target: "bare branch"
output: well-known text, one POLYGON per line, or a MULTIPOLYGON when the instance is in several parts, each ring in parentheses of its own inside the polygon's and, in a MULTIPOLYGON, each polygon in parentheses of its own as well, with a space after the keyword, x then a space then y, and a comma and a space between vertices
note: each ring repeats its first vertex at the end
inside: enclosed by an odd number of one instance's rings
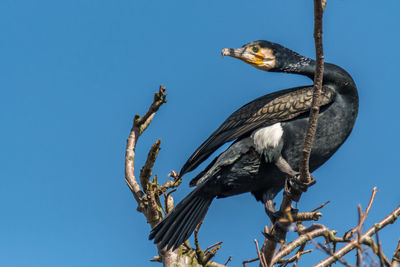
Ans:
POLYGON ((211 250, 212 251, 207 251, 205 255, 204 262, 205 263, 204 266, 209 266, 207 265, 209 261, 213 258, 221 247, 222 246, 216 246, 216 247, 211 250))
POLYGON ((294 262, 298 260, 301 256, 305 254, 310 253, 312 252, 311 248, 310 250, 302 251, 300 251, 293 256, 287 259, 281 259, 276 263, 281 264, 285 264, 294 262))
MULTIPOLYGON (((324 58, 323 54, 322 37, 322 23, 323 9, 321 0, 314 0, 314 34, 316 53, 316 70, 314 80, 314 85, 312 107, 310 111, 309 121, 302 154, 302 158, 300 164, 300 181, 305 184, 311 184, 311 176, 309 172, 309 159, 313 141, 316 130, 321 95, 322 83, 324 67, 323 62, 324 58)), ((276 238, 275 240, 271 239, 265 241, 263 245, 263 253, 266 259, 267 264, 270 265, 275 250, 277 245, 277 240, 284 241, 286 238, 287 226, 275 227, 268 233, 276 238)), ((280 207, 280 211, 283 215, 291 207, 292 199, 287 195, 285 193, 280 207)), ((301 192, 299 192, 299 199, 301 196, 301 192)))
MULTIPOLYGON (((153 145, 148 154, 146 162, 140 172, 140 182, 143 187, 143 190, 137 181, 134 172, 136 144, 141 134, 147 129, 155 115, 155 113, 166 100, 165 88, 160 86, 159 91, 155 93, 153 102, 144 116, 135 115, 133 125, 127 141, 125 160, 125 180, 138 204, 138 211, 143 213, 152 228, 163 218, 160 196, 164 194, 165 200, 165 213, 168 213, 173 207, 173 199, 171 194, 176 188, 180 184, 181 180, 176 173, 172 171, 170 176, 174 179, 165 183, 161 186, 158 183, 156 175, 151 182, 150 180, 154 164, 160 149, 160 139, 153 145), (172 190, 167 193, 170 188, 172 190)), ((186 266, 189 261, 193 267, 198 267, 207 265, 207 267, 223 267, 223 265, 210 261, 220 247, 215 247, 212 251, 208 251, 203 259, 204 265, 197 261, 196 256, 196 251, 185 243, 180 248, 173 251, 165 248, 162 249, 157 246, 159 256, 153 258, 151 261, 162 262, 164 266, 186 266)))
POLYGON ((312 212, 314 212, 318 210, 323 208, 325 206, 330 203, 330 200, 327 201, 316 208, 311 211, 312 212))
POLYGON ((146 114, 142 117, 138 115, 135 116, 134 123, 135 124, 140 127, 141 131, 140 132, 141 135, 146 128, 147 128, 151 121, 154 116, 155 112, 157 112, 160 107, 165 103, 167 103, 165 91, 167 87, 162 87, 160 84, 159 91, 155 93, 153 102, 150 107, 146 114))
POLYGON ((195 250, 197 261, 203 266, 209 266, 208 264, 209 262, 215 255, 221 247, 222 241, 210 246, 203 251, 200 247, 199 243, 198 234, 200 228, 203 222, 204 218, 203 218, 197 226, 194 232, 195 244, 195 250))
POLYGON ((168 214, 173 209, 174 205, 174 201, 171 195, 171 194, 177 190, 175 187, 174 189, 167 193, 167 194, 164 192, 162 192, 164 196, 164 200, 165 214, 168 214))
POLYGON ((381 244, 379 240, 379 235, 377 231, 376 234, 376 244, 372 238, 367 239, 363 244, 369 246, 373 252, 377 255, 380 261, 380 265, 381 267, 385 266, 390 267, 390 263, 391 264, 389 260, 384 253, 383 253, 381 244))
POLYGON ((377 188, 375 187, 374 187, 372 192, 370 200, 365 212, 364 212, 362 217, 357 226, 351 231, 353 235, 359 228, 361 228, 365 221, 368 215, 370 209, 374 200, 375 196, 377 192, 377 188))
MULTIPOLYGON (((365 233, 361 236, 360 241, 361 243, 368 242, 368 239, 374 234, 389 224, 394 223, 400 214, 400 206, 399 206, 391 213, 385 218, 383 220, 376 224, 372 227, 365 233)), ((324 267, 328 266, 332 264, 352 250, 360 243, 357 240, 357 239, 352 241, 339 250, 332 256, 322 261, 316 265, 314 266, 317 267, 324 267)))
POLYGON ((379 239, 379 235, 377 231, 376 236, 376 241, 378 249, 378 251, 377 255, 380 260, 380 262, 382 266, 384 265, 388 267, 390 267, 391 263, 384 253, 383 254, 382 245, 379 239))
POLYGON ((324 12, 327 2, 327 0, 322 0, 322 11, 324 12))
POLYGON ((172 171, 169 175, 174 180, 170 180, 166 182, 161 186, 160 187, 160 191, 163 192, 163 193, 172 188, 176 188, 177 187, 181 184, 182 180, 182 179, 176 172, 172 171))
MULTIPOLYGON (((302 244, 304 245, 301 245, 297 253, 302 253, 304 251, 306 244, 302 244)), ((293 265, 292 266, 292 267, 296 267, 300 259, 300 257, 297 257, 293 265)), ((313 251, 311 250, 310 250, 311 252, 313 251)))
POLYGON ((258 258, 260 261, 260 263, 261 267, 268 267, 267 263, 266 263, 264 258, 263 258, 261 253, 260 252, 258 242, 256 239, 254 241, 256 246, 258 257, 258 258))
POLYGON ((165 87, 160 86, 159 92, 155 93, 154 100, 152 104, 149 109, 143 117, 136 115, 135 116, 132 128, 128 138, 127 143, 125 157, 125 180, 138 204, 138 210, 143 212, 144 208, 144 204, 142 198, 144 196, 144 192, 141 189, 135 177, 134 171, 135 157, 135 150, 138 139, 143 132, 148 126, 152 120, 156 112, 163 103, 166 103, 165 87))
POLYGON ((393 256, 392 259, 391 267, 398 267, 400 264, 400 239, 396 248, 393 256))
MULTIPOLYGON (((319 243, 318 243, 313 240, 312 241, 317 249, 327 254, 327 255, 332 256, 332 251, 328 248, 319 243)), ((346 262, 344 258, 341 258, 337 260, 345 266, 348 267, 354 267, 354 266, 349 264, 349 263, 346 262)))
POLYGON ((201 249, 199 244, 198 233, 201 226, 203 222, 203 220, 201 220, 199 224, 197 226, 194 231, 195 247, 196 256, 199 263, 204 266, 205 264, 205 254, 201 249))
POLYGON ((140 180, 143 190, 143 191, 147 193, 148 185, 149 180, 152 175, 152 172, 155 161, 158 155, 160 149, 161 139, 158 139, 152 146, 148 153, 147 159, 140 171, 140 180))
POLYGON ((228 260, 226 261, 224 265, 227 265, 231 260, 232 262, 232 256, 229 256, 228 260))
POLYGON ((298 213, 293 215, 292 218, 294 222, 307 221, 318 221, 321 216, 322 218, 322 213, 314 211, 315 212, 308 212, 298 213))
POLYGON ((149 261, 152 262, 160 262, 161 264, 162 260, 160 256, 154 256, 154 258, 149 261))
POLYGON ((208 247, 204 250, 206 252, 213 248, 222 244, 223 242, 224 241, 220 241, 208 247))
POLYGON ((251 263, 257 261, 259 261, 259 258, 253 258, 255 259, 247 260, 242 262, 243 266, 246 267, 247 262, 248 263, 251 263))
POLYGON ((313 226, 314 230, 308 232, 308 231, 302 234, 298 238, 287 245, 278 253, 274 256, 271 262, 271 266, 277 263, 284 257, 288 255, 298 247, 304 245, 309 241, 317 237, 322 236, 327 236, 332 235, 334 238, 334 233, 332 233, 329 229, 322 225, 315 225, 313 226))
POLYGON ((316 53, 316 70, 314 78, 314 86, 312 107, 310 111, 308 127, 304 144, 301 163, 300 164, 300 178, 303 183, 309 183, 311 179, 309 171, 309 160, 313 141, 316 130, 319 111, 320 102, 322 86, 323 75, 324 67, 324 60, 322 40, 322 22, 323 10, 321 0, 314 0, 314 34, 316 53))
POLYGON ((362 259, 361 241, 361 237, 362 221, 363 216, 361 208, 361 206, 359 203, 358 208, 359 222, 358 226, 357 235, 357 239, 358 245, 356 246, 357 252, 356 254, 357 258, 357 264, 356 262, 357 267, 361 267, 362 259))

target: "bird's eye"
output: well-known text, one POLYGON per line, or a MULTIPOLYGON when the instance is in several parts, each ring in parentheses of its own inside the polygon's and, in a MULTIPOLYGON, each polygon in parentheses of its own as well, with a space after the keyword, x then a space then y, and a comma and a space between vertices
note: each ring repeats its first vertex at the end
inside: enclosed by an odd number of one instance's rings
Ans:
POLYGON ((253 46, 252 49, 253 52, 256 53, 260 50, 259 49, 257 46, 253 46))

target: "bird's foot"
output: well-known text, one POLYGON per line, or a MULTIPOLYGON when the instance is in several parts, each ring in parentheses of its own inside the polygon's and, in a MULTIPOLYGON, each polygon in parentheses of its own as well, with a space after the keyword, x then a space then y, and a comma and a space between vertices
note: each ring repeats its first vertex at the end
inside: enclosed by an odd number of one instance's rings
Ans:
POLYGON ((271 213, 269 216, 273 225, 273 229, 277 230, 278 229, 282 229, 279 231, 275 231, 273 235, 271 232, 263 232, 263 234, 267 239, 272 240, 276 242, 280 242, 285 240, 285 236, 281 233, 286 233, 289 226, 294 222, 293 218, 295 217, 298 212, 298 209, 291 208, 284 212, 279 211, 271 213))
POLYGON ((286 212, 277 211, 269 214, 269 216, 271 220, 273 223, 278 222, 285 222, 289 219, 287 218, 291 218, 296 215, 299 211, 299 210, 292 207, 286 212))
POLYGON ((305 183, 300 180, 300 176, 301 175, 297 174, 296 175, 288 177, 286 180, 284 189, 284 193, 292 199, 293 201, 298 202, 302 193, 307 191, 308 188, 316 183, 316 181, 310 174, 310 178, 311 178, 309 182, 305 183))

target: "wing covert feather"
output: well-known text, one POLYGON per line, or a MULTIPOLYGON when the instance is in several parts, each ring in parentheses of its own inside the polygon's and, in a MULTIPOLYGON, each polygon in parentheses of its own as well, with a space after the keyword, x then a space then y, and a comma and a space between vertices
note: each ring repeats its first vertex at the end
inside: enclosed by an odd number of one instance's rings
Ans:
MULTIPOLYGON (((225 143, 233 140, 260 127, 264 127, 275 123, 290 120, 310 110, 312 104, 313 86, 294 88, 281 91, 266 95, 256 99, 242 107, 229 116, 222 124, 193 154, 184 165, 181 171, 181 175, 194 169, 220 146, 225 143)), ((321 106, 327 105, 333 101, 336 95, 335 91, 329 87, 323 85, 321 95, 321 106)))

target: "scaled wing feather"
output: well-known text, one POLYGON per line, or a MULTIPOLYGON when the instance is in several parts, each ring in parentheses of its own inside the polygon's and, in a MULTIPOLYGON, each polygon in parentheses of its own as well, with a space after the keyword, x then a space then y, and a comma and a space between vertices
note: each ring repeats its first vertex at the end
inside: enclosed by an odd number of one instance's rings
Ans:
MULTIPOLYGON (((182 175, 194 169, 224 143, 231 141, 244 135, 260 127, 264 127, 275 123, 289 120, 295 118, 301 114, 309 111, 312 105, 313 86, 294 88, 281 91, 266 95, 256 99, 240 108, 227 118, 223 124, 196 150, 183 167, 180 173, 182 175)), ((327 105, 333 101, 336 94, 334 90, 324 85, 321 94, 321 106, 327 105)))

